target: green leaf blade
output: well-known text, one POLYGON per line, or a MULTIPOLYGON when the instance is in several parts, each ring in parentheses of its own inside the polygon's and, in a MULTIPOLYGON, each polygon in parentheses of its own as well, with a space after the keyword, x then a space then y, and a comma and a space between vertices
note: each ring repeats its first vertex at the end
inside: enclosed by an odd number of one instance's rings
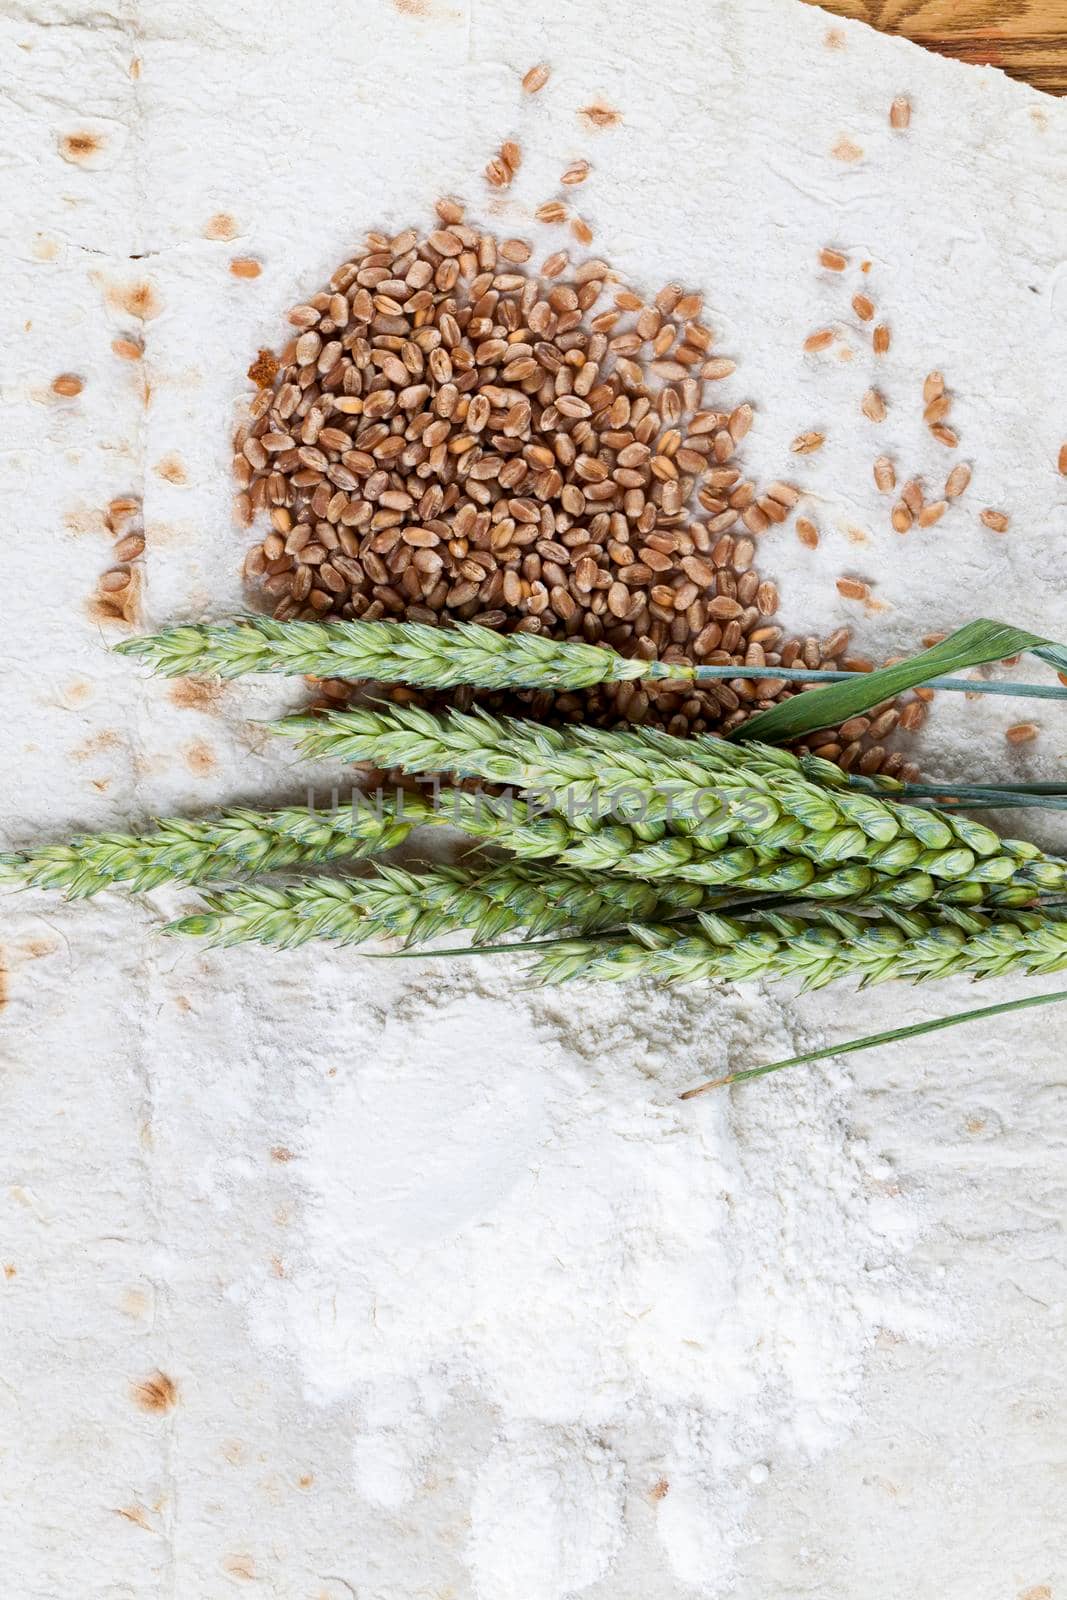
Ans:
POLYGON ((1059 671, 1067 671, 1067 647, 1003 623, 981 618, 964 626, 936 645, 900 663, 795 696, 750 719, 731 736, 777 743, 799 738, 812 731, 837 724, 907 690, 939 677, 1028 651, 1038 654, 1059 671))

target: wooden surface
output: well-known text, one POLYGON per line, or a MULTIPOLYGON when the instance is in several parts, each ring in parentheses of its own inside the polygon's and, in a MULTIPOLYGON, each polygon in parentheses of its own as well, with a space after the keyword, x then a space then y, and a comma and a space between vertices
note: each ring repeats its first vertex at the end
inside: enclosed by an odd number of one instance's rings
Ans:
POLYGON ((1067 0, 818 0, 825 10, 841 16, 862 20, 884 32, 902 35, 923 46, 971 63, 993 65, 1047 93, 1067 95, 1067 0))

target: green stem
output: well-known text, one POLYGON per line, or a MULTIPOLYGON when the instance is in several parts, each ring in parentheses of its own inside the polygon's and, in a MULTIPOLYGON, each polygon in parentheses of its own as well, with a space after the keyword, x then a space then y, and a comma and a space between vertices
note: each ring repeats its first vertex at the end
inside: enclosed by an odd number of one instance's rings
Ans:
POLYGON ((846 1042, 825 1047, 756 1068, 742 1070, 717 1079, 709 1080, 680 1094, 678 1099, 689 1100, 712 1090, 757 1078, 794 1066, 807 1064, 837 1056, 858 1052, 884 1044, 911 1038, 974 1021, 1067 1000, 1066 990, 996 1004, 866 1036, 846 1042))

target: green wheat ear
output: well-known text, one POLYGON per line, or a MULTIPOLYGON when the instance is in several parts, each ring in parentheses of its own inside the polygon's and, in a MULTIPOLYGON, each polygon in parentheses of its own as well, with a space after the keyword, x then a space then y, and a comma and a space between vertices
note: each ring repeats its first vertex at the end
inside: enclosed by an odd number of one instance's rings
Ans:
POLYGON ((270 618, 248 617, 231 624, 197 624, 173 628, 113 647, 121 654, 139 657, 155 671, 167 676, 213 674, 228 678, 253 673, 279 673, 403 683, 436 688, 475 685, 486 688, 521 687, 573 690, 648 676, 691 676, 690 670, 623 658, 607 648, 576 642, 563 642, 528 633, 500 634, 471 622, 444 628, 418 623, 344 621, 282 623, 270 618))

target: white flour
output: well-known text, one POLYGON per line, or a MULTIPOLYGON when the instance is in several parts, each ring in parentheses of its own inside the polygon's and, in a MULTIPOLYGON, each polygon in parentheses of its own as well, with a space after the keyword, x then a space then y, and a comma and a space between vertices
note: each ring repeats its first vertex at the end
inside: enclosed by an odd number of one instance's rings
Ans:
POLYGON ((448 1408, 474 1400, 491 1408, 496 1438, 473 1474, 467 1560, 483 1600, 559 1600, 604 1578, 625 1542, 625 1496, 650 1498, 662 1547, 677 1579, 714 1593, 729 1574, 752 1488, 780 1463, 794 1464, 839 1440, 854 1417, 862 1363, 879 1330, 915 1324, 897 1254, 915 1232, 910 1209, 892 1187, 890 1169, 848 1138, 837 1088, 815 1073, 757 1088, 732 1107, 724 1097, 682 1106, 672 1096, 686 1082, 730 1063, 792 1048, 781 1008, 755 989, 718 1001, 712 1036, 704 993, 587 986, 516 996, 486 963, 481 969, 436 967, 419 991, 381 996, 354 1069, 310 1126, 296 1173, 310 1194, 307 1246, 292 1277, 258 1300, 254 1318, 265 1338, 299 1356, 308 1392, 324 1404, 356 1392, 363 1406, 353 1463, 360 1493, 391 1513, 410 1503, 437 1469, 448 1408))

